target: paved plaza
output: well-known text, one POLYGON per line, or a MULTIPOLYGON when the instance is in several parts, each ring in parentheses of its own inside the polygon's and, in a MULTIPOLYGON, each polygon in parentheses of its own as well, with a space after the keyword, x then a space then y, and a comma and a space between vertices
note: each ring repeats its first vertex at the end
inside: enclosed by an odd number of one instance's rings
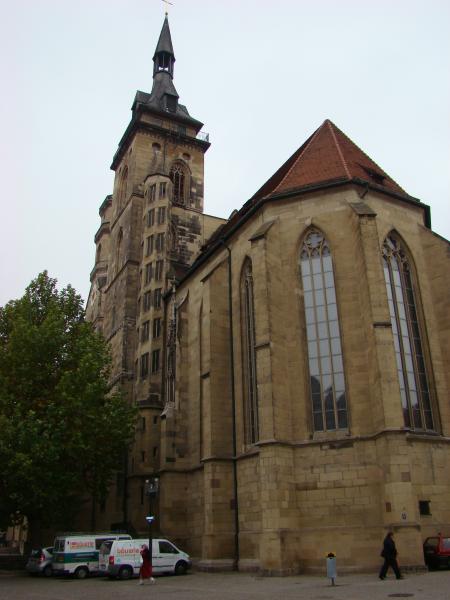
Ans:
POLYGON ((381 582, 375 574, 346 575, 339 578, 333 588, 325 577, 313 576, 275 577, 262 577, 250 574, 230 573, 192 573, 185 576, 169 576, 157 577, 155 585, 139 586, 136 579, 128 581, 112 581, 101 578, 93 578, 83 581, 61 578, 34 578, 22 573, 0 573, 0 600, 139 600, 146 597, 155 600, 299 600, 388 600, 392 598, 410 598, 414 600, 450 600, 450 570, 439 572, 408 574, 404 580, 396 581, 391 574, 387 580, 381 582))

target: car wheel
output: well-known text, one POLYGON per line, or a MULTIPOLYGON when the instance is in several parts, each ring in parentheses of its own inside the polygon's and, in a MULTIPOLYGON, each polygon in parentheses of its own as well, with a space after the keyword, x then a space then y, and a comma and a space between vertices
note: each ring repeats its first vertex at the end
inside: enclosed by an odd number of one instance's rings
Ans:
POLYGON ((43 575, 46 577, 48 577, 52 576, 53 570, 52 572, 52 567, 51 565, 47 565, 44 569, 43 571, 43 575))
POLYGON ((180 561, 176 564, 175 569, 175 574, 178 575, 182 575, 186 574, 188 565, 187 564, 185 561, 180 561))
POLYGON ((123 580, 127 580, 131 578, 133 575, 133 569, 129 566, 124 566, 120 569, 119 574, 119 578, 123 580))
POLYGON ((79 567, 76 569, 74 574, 75 578, 80 579, 84 579, 88 577, 89 573, 87 567, 81 566, 83 567, 79 567))

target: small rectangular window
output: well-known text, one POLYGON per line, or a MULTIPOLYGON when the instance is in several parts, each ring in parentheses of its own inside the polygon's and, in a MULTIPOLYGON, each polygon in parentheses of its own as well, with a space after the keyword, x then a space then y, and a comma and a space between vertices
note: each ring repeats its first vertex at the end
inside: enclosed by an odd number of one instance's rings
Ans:
POLYGON ((153 202, 155 200, 156 196, 156 184, 154 184, 150 186, 149 191, 149 202, 153 202))
POLYGON ((162 252, 164 249, 164 233, 158 233, 156 239, 156 244, 155 244, 157 253, 158 252, 162 252))
POLYGON ((141 451, 141 462, 145 462, 146 457, 146 453, 145 451, 141 451))
POLYGON ((146 378, 148 374, 149 368, 149 353, 146 353, 141 356, 141 367, 140 371, 141 375, 141 378, 146 378))
POLYGON ((155 373, 159 371, 160 365, 160 351, 161 350, 157 349, 152 352, 152 373, 155 373))
POLYGON ((166 182, 161 182, 159 188, 159 198, 164 198, 166 195, 166 182))
POLYGON ((155 209, 150 209, 147 213, 147 226, 150 227, 154 225, 155 211, 155 209))
POLYGON ((151 263, 146 264, 145 269, 145 283, 148 284, 152 280, 153 274, 153 263, 149 262, 151 263))
POLYGON ((163 224, 165 221, 166 212, 166 208, 164 207, 159 207, 158 210, 157 216, 157 220, 158 224, 163 224))
POLYGON ((141 431, 146 431, 146 419, 147 418, 143 417, 141 419, 141 431))
POLYGON ((161 318, 155 318, 153 321, 153 338, 157 338, 160 336, 161 332, 161 318))
POLYGON ((141 335, 141 341, 144 342, 148 340, 149 338, 150 325, 150 321, 146 321, 142 324, 141 335))
POLYGON ((158 448, 159 447, 155 446, 153 448, 153 457, 156 457, 158 452, 158 448))
POLYGON ((143 310, 146 311, 150 309, 151 305, 151 291, 148 291, 144 293, 143 302, 143 310))
POLYGON ((158 281, 161 281, 163 273, 164 263, 164 261, 163 260, 160 260, 156 261, 155 275, 155 279, 158 281))
POLYGON ((420 515, 426 516, 430 516, 431 514, 430 505, 430 501, 428 500, 419 500, 419 511, 420 515))
POLYGON ((151 255, 153 251, 154 241, 154 237, 155 236, 151 235, 146 238, 146 256, 150 256, 151 255))
POLYGON ((161 306, 162 293, 162 289, 160 288, 158 288, 154 290, 154 307, 156 308, 160 308, 161 306))
POLYGON ((156 416, 154 416, 153 419, 153 424, 156 425, 158 421, 158 417, 156 416))

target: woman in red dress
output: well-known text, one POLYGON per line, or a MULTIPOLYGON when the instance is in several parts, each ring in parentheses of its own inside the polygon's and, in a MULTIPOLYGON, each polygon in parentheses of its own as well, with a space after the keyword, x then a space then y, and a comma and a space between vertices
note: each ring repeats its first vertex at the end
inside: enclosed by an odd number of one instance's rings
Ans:
POLYGON ((142 545, 140 553, 142 558, 142 563, 140 568, 139 577, 139 584, 142 585, 144 584, 144 580, 150 580, 151 583, 154 583, 154 580, 152 576, 152 568, 150 552, 147 545, 142 545))

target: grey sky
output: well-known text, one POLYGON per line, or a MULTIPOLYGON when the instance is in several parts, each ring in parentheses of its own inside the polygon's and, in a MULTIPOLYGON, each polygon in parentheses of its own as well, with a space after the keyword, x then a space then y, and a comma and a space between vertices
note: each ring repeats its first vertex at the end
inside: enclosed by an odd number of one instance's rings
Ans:
MULTIPOLYGON (((168 10, 176 60, 174 81, 181 100, 192 116, 204 122, 212 144, 205 161, 205 212, 225 217, 241 206, 327 117, 341 129, 409 193, 431 206, 433 230, 450 239, 450 2, 442 0, 303 0, 278 2, 266 0, 175 0, 168 10)), ((136 90, 152 90, 152 56, 164 18, 164 4, 159 0, 0 0, 0 64, 3 84, 0 98, 2 219, 0 289, 0 305, 22 294, 26 285, 44 268, 63 285, 70 282, 86 300, 94 257, 93 236, 99 225, 98 206, 112 190, 113 174, 108 167, 131 115, 130 108, 136 90)))

